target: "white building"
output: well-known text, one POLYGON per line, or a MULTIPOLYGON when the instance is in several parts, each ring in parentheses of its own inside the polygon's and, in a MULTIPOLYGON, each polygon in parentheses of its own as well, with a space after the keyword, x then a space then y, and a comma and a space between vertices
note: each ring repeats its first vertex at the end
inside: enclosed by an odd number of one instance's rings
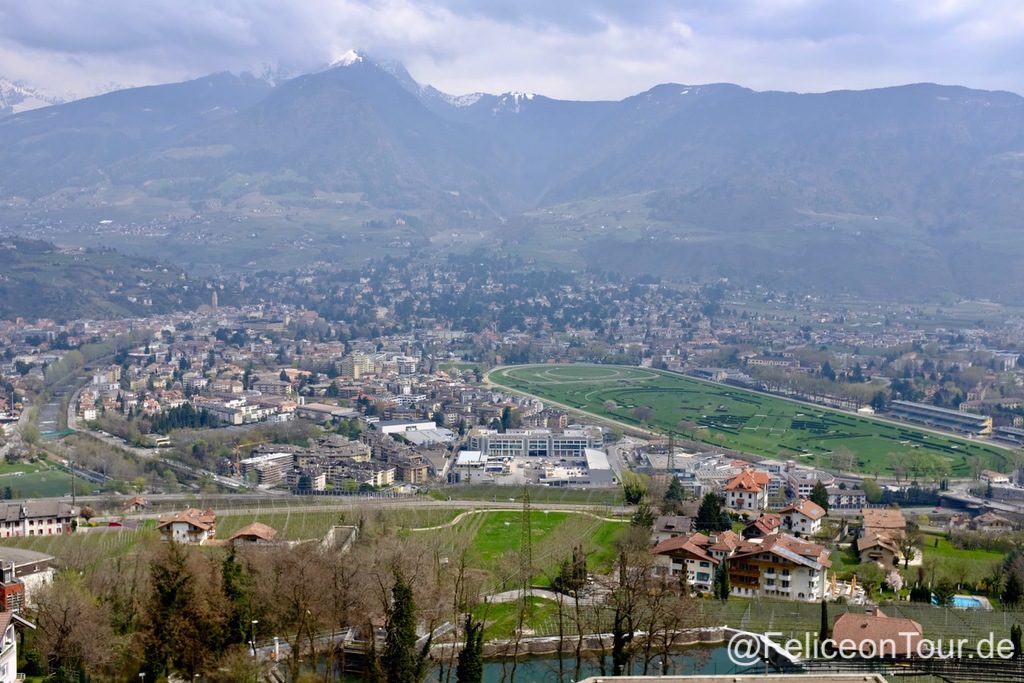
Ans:
POLYGON ((737 511, 759 512, 767 509, 768 499, 768 486, 770 479, 768 473, 757 470, 744 469, 727 483, 724 488, 726 508, 737 511))
POLYGON ((820 532, 822 525, 822 521, 827 513, 825 509, 808 499, 799 499, 779 511, 782 522, 782 528, 788 532, 796 533, 801 536, 810 536, 820 532))
POLYGON ((603 445, 603 431, 595 426, 576 429, 566 429, 559 432, 546 429, 522 429, 508 430, 504 433, 491 429, 476 428, 470 432, 469 447, 491 456, 502 457, 539 457, 580 458, 584 457, 586 449, 600 449, 603 445))
POLYGON ((2 612, 0 616, 0 632, 2 632, 2 641, 0 641, 0 683, 14 683, 24 679, 19 676, 17 669, 17 639, 15 630, 16 626, 35 630, 35 626, 15 613, 11 612, 2 612))
POLYGON ((5 537, 59 535, 72 532, 72 521, 77 517, 77 510, 70 505, 59 500, 48 499, 36 501, 8 502, 0 506, 0 511, 3 515, 0 519, 0 532, 5 537))
POLYGON ((403 420, 390 420, 377 423, 377 428, 384 434, 390 435, 395 434, 402 435, 408 432, 437 430, 437 426, 435 422, 431 421, 418 421, 414 422, 403 420))
POLYGON ((194 508, 188 508, 182 512, 160 517, 158 521, 157 528, 163 541, 200 545, 215 536, 216 515, 211 508, 204 511, 194 508))
POLYGON ((458 453, 455 463, 452 465, 449 479, 453 483, 467 483, 484 478, 488 464, 489 458, 479 451, 473 451, 465 450, 458 453))

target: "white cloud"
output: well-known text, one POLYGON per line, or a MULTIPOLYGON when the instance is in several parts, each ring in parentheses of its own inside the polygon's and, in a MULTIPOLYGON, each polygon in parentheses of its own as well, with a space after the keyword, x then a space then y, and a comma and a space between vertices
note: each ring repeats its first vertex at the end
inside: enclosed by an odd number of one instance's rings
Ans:
POLYGON ((922 2, 906 0, 878 3, 826 0, 695 0, 684 3, 667 0, 430 0, 146 0, 52 0, 22 3, 0 0, 0 74, 59 91, 90 93, 115 83, 140 84, 179 80, 221 70, 244 70, 279 64, 298 70, 312 69, 353 48, 404 62, 415 78, 451 92, 527 90, 565 98, 619 98, 667 81, 694 83, 730 81, 757 88, 808 90, 871 87, 923 80, 1024 91, 1024 75, 1016 68, 1024 57, 1024 5, 1014 0, 922 2))

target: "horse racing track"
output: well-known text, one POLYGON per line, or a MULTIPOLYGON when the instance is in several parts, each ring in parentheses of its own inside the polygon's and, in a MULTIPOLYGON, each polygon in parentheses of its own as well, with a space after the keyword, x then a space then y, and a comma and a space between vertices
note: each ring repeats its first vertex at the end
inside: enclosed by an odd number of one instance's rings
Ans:
POLYGON ((840 454, 852 454, 852 462, 842 468, 883 475, 891 474, 898 460, 913 477, 970 476, 972 465, 1005 470, 1008 466, 1008 452, 995 446, 920 429, 779 398, 723 384, 712 383, 672 373, 637 367, 575 364, 513 366, 492 371, 487 378, 497 385, 628 425, 647 428, 748 453, 770 457, 795 459, 813 465, 828 467, 842 461, 840 454))

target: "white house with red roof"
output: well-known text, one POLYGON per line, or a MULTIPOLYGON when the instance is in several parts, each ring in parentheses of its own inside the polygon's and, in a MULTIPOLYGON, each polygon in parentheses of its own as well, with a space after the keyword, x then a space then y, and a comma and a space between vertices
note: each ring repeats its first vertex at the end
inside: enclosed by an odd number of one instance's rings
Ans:
POLYGON ((725 495, 725 505, 730 509, 736 511, 760 512, 768 508, 768 485, 771 477, 767 472, 751 469, 744 469, 727 482, 723 490, 725 495))
POLYGON ((801 498, 788 505, 779 512, 782 522, 782 528, 786 531, 794 533, 800 536, 810 536, 820 532, 822 525, 822 521, 827 515, 827 511, 816 503, 807 499, 801 498))
POLYGON ((170 515, 161 516, 158 521, 157 528, 163 541, 171 541, 179 543, 200 545, 215 537, 216 515, 212 509, 202 510, 194 508, 188 508, 181 512, 170 515))
POLYGON ((715 535, 694 533, 671 538, 656 545, 652 550, 658 570, 675 577, 685 570, 690 588, 700 593, 711 592, 716 568, 723 562, 728 564, 732 594, 745 597, 775 597, 801 601, 818 601, 825 596, 827 588, 827 571, 831 564, 828 551, 823 546, 798 539, 787 534, 775 533, 765 537, 745 540, 733 532, 728 531, 715 535))
POLYGON ((828 551, 823 546, 780 533, 749 541, 728 559, 731 589, 733 594, 748 597, 773 597, 801 601, 819 601, 825 597, 827 589, 826 581, 827 571, 831 564, 828 551))
POLYGON ((720 560, 712 555, 708 547, 712 544, 710 536, 697 532, 677 536, 658 543, 651 551, 655 556, 655 565, 661 571, 675 577, 685 570, 689 586, 698 593, 711 591, 715 570, 720 560))

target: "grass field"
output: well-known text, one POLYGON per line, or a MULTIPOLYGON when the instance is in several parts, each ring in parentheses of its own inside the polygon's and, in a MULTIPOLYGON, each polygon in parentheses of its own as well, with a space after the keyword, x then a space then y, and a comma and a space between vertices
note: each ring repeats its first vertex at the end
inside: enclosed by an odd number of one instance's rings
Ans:
MULTIPOLYGON (((519 603, 514 601, 509 603, 480 604, 473 611, 474 616, 485 621, 485 639, 509 639, 514 637, 518 623, 519 603)), ((526 627, 538 635, 558 634, 558 606, 555 601, 531 597, 527 599, 529 606, 525 621, 526 627)), ((570 618, 566 617, 565 631, 571 630, 570 618)))
MULTIPOLYGON (((592 571, 609 571, 615 556, 614 542, 619 532, 627 526, 624 522, 607 521, 584 514, 560 511, 548 512, 533 510, 530 517, 530 535, 534 573, 532 581, 535 585, 547 585, 556 572, 560 562, 570 556, 574 546, 580 544, 588 554, 588 565, 592 571)), ((522 513, 518 511, 486 511, 476 514, 468 515, 451 527, 421 533, 432 543, 455 552, 465 546, 469 565, 490 574, 492 587, 497 590, 513 588, 518 575, 519 552, 522 536, 522 513)))
MULTIPOLYGON (((607 489, 584 489, 564 487, 530 487, 530 499, 535 503, 565 503, 569 504, 618 505, 624 503, 621 488, 607 489)), ((489 484, 455 485, 436 489, 435 496, 440 499, 465 500, 478 500, 519 503, 522 487, 489 484)))
POLYGON ((488 376, 494 384, 627 424, 641 426, 635 410, 648 409, 648 428, 757 455, 800 460, 810 465, 828 466, 831 452, 842 445, 856 456, 859 471, 883 475, 892 473, 891 453, 925 452, 948 460, 952 477, 970 477, 972 463, 999 470, 1008 469, 1007 451, 993 446, 818 407, 660 371, 637 367, 586 365, 535 365, 498 369, 488 376))
POLYGON ((463 511, 455 509, 414 508, 379 508, 369 507, 362 509, 340 509, 336 510, 308 509, 297 507, 285 510, 276 509, 254 512, 228 512, 217 516, 217 537, 223 539, 230 537, 234 532, 253 522, 259 522, 269 525, 278 531, 278 538, 286 540, 310 540, 322 538, 333 525, 361 525, 367 533, 378 533, 383 531, 436 526, 450 521, 463 511))
POLYGON ((0 464, 0 490, 10 486, 12 498, 38 498, 62 496, 69 493, 71 489, 71 475, 59 469, 44 461, 39 461, 34 463, 0 464))

